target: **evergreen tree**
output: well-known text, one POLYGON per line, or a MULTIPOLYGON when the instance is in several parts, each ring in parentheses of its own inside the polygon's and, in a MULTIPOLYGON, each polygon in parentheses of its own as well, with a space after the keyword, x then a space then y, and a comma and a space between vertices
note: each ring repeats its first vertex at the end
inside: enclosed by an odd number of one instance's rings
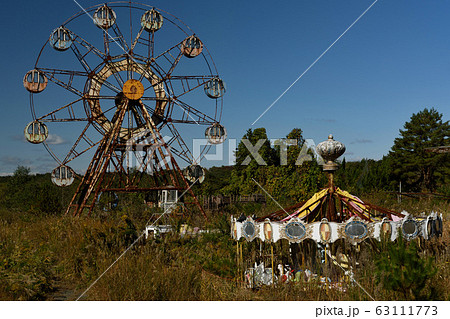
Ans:
POLYGON ((400 131, 400 137, 396 138, 389 154, 392 160, 392 168, 393 178, 397 185, 400 180, 405 185, 405 189, 414 190, 424 190, 433 191, 438 183, 444 184, 448 183, 450 168, 450 158, 448 153, 440 154, 425 151, 425 148, 449 145, 450 135, 450 126, 448 121, 442 122, 442 115, 432 108, 429 111, 426 107, 424 110, 412 115, 410 121, 404 124, 404 129, 400 131))
POLYGON ((437 271, 432 258, 421 258, 417 252, 418 248, 415 241, 408 243, 400 235, 398 239, 395 243, 383 243, 383 252, 374 256, 376 268, 375 275, 376 281, 382 284, 385 289, 394 291, 401 294, 403 300, 436 300, 437 296, 435 287, 433 281, 437 271))

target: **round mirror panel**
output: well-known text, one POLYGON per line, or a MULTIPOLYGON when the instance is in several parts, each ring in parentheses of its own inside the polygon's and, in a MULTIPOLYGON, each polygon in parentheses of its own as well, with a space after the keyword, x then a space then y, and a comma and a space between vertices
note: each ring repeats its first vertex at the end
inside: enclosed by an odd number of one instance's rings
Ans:
POLYGON ((345 228, 345 234, 349 237, 353 239, 358 238, 356 239, 361 239, 367 235, 367 227, 363 222, 357 221, 353 221, 349 223, 348 223, 345 228))
POLYGON ((412 235, 417 231, 417 227, 416 222, 415 222, 411 220, 406 220, 402 225, 402 229, 404 233, 408 235, 412 235))
POLYGON ((246 222, 243 227, 243 229, 245 237, 250 238, 252 238, 255 234, 255 225, 251 222, 246 222))
POLYGON ((287 224, 285 228, 285 232, 288 237, 294 239, 300 239, 304 237, 306 233, 306 229, 305 228, 301 223, 297 222, 292 222, 288 224, 287 224))

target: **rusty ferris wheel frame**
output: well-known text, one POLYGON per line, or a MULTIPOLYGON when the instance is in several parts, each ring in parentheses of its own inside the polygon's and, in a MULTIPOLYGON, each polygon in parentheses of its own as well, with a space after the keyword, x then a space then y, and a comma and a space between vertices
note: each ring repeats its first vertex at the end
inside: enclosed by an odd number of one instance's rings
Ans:
MULTIPOLYGON (((52 180, 60 186, 70 185, 75 174, 68 164, 90 150, 96 151, 67 209, 66 214, 80 215, 86 208, 91 213, 100 195, 109 192, 149 192, 168 189, 178 190, 191 196, 191 203, 196 205, 205 216, 204 212, 187 181, 198 180, 197 176, 184 176, 172 153, 194 168, 211 146, 222 142, 226 137, 226 130, 220 123, 225 85, 219 76, 212 57, 200 39, 178 18, 162 10, 140 3, 120 1, 93 6, 77 13, 55 29, 40 51, 34 69, 25 74, 24 85, 30 93, 30 104, 33 120, 25 129, 25 135, 28 141, 35 144, 42 143, 59 165, 52 173, 52 180), (82 122, 86 124, 64 159, 59 159, 46 140, 49 134, 46 123, 82 122), (43 91, 49 81, 76 96, 74 101, 58 107, 43 115, 38 115, 33 96, 43 91), (57 51, 72 51, 81 66, 79 71, 44 67, 39 65, 45 49, 50 46, 57 51), (200 158, 195 158, 176 127, 185 124, 208 126, 205 133, 209 143, 202 148, 200 158), (69 24, 85 14, 91 15, 94 25, 100 28, 103 36, 103 49, 97 48, 70 29, 69 24), (166 22, 173 26, 184 36, 180 40, 161 53, 155 53, 155 39, 166 22), (203 88, 207 96, 214 101, 214 107, 205 112, 183 101, 186 94, 203 88), (182 60, 203 59, 206 71, 200 75, 175 75, 176 71, 182 60), (118 23, 119 17, 114 10, 129 9, 130 21, 130 44, 126 41, 118 23), (141 21, 134 22, 131 15, 142 11, 141 21), (164 128, 170 134, 171 138, 163 138, 161 133, 164 128), (133 38, 133 22, 140 27, 133 38), (94 128, 100 138, 94 139, 90 134, 94 128), (131 156, 137 164, 134 168, 129 166, 131 156), (84 88, 77 87, 76 82, 84 83, 84 88), (93 68, 91 60, 98 61, 93 68)), ((198 172, 198 169, 187 169, 187 173, 198 172)))

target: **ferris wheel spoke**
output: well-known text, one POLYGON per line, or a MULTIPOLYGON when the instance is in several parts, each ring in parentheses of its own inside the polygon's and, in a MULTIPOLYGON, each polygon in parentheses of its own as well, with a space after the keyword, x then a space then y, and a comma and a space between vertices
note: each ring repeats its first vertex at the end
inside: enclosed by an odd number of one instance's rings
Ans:
POLYGON ((149 33, 149 37, 148 44, 149 42, 148 51, 148 56, 151 60, 154 56, 154 31, 153 31, 149 33))
POLYGON ((114 92, 118 94, 123 91, 122 90, 122 89, 114 85, 110 82, 107 80, 101 79, 97 76, 93 76, 93 79, 97 81, 102 81, 102 85, 103 85, 108 88, 114 92))
POLYGON ((76 100, 56 109, 56 110, 53 111, 36 119, 36 121, 43 122, 59 122, 80 121, 88 121, 88 118, 85 118, 77 117, 74 110, 73 105, 83 100, 84 99, 80 98, 76 100), (65 111, 63 110, 67 111, 67 117, 60 117, 58 116, 60 112, 65 111))
POLYGON ((181 52, 181 46, 184 40, 180 42, 171 47, 154 58, 155 61, 162 58, 162 57, 166 56, 166 59, 169 59, 169 57, 173 57, 171 58, 174 59, 173 56, 176 55, 174 56, 178 55, 173 52, 175 52, 174 50, 176 49, 181 52))
POLYGON ((145 120, 143 115, 136 106, 137 105, 131 105, 130 108, 130 110, 136 123, 137 127, 144 127, 145 125, 145 120))
POLYGON ((115 24, 108 29, 107 37, 109 42, 109 43, 113 42, 125 53, 129 53, 130 49, 127 43, 124 38, 124 37, 117 24, 116 22, 115 24), (112 33, 108 31, 112 31, 113 35, 110 34, 112 33))
MULTIPOLYGON (((171 76, 171 75, 175 69, 178 64, 180 60, 183 55, 181 51, 180 51, 176 57, 173 61, 168 61, 172 63, 171 67, 170 68, 165 75, 165 79, 169 79, 171 76)), ((171 56, 172 58, 174 57, 172 56, 171 56)))
POLYGON ((142 106, 146 108, 145 109, 148 111, 146 112, 150 112, 151 115, 155 114, 155 109, 146 104, 141 101, 142 106))
POLYGON ((142 40, 140 40, 142 34, 145 30, 145 29, 142 25, 136 36, 131 45, 131 50, 135 50, 134 49, 138 43, 146 45, 142 40))
POLYGON ((110 63, 109 61, 106 61, 106 63, 110 69, 114 70, 113 71, 112 73, 117 82, 120 87, 124 87, 123 86, 125 82, 120 74, 119 70, 117 68, 114 63, 110 63))
POLYGON ((202 87, 207 83, 213 79, 217 77, 218 76, 210 75, 208 76, 202 75, 198 76, 171 76, 170 81, 173 81, 174 83, 179 82, 179 86, 181 87, 182 93, 178 94, 177 97, 178 98, 190 92, 191 92, 200 87, 202 87))
POLYGON ((177 123, 194 123, 200 125, 210 125, 215 124, 216 120, 210 116, 185 103, 178 99, 174 99, 173 101, 183 112, 181 118, 179 119, 172 118, 172 121, 177 123))
MULTIPOLYGON (((182 57, 183 53, 181 49, 182 41, 159 55, 151 60, 152 63, 159 73, 163 75, 164 79, 169 78, 178 64, 182 57), (171 65, 167 71, 160 65, 166 65, 166 64, 171 65)), ((149 61, 151 59, 146 59, 149 61)))
POLYGON ((87 41, 77 35, 75 35, 73 42, 73 44, 77 43, 78 44, 86 49, 88 51, 83 55, 82 56, 84 57, 88 55, 91 52, 98 56, 99 58, 103 60, 106 59, 107 55, 105 53, 98 49, 87 41))
POLYGON ((144 101, 164 101, 168 102, 171 100, 168 98, 155 97, 147 96, 149 97, 144 96, 140 99, 144 101))
POLYGON ((89 75, 88 72, 84 71, 77 71, 71 70, 59 69, 49 68, 37 67, 36 69, 41 72, 45 73, 46 76, 51 75, 67 75, 71 77, 72 79, 76 76, 86 77, 89 75))
POLYGON ((87 99, 97 100, 95 99, 102 100, 115 100, 116 98, 116 96, 108 95, 87 95, 83 96, 87 99))
POLYGON ((181 136, 181 135, 173 124, 174 123, 167 123, 167 126, 170 131, 172 135, 171 139, 166 143, 170 146, 170 150, 189 164, 193 164, 194 158, 190 150, 185 143, 181 136), (174 147, 175 140, 179 148, 174 147))
MULTIPOLYGON (((90 67, 85 58, 87 54, 87 52, 84 56, 80 51, 79 48, 75 45, 75 41, 71 47, 70 47, 72 51, 86 72, 91 73, 92 73, 92 71, 90 67)), ((88 52, 89 54, 89 51, 88 52)))
POLYGON ((66 156, 63 162, 65 164, 66 164, 85 153, 96 146, 100 144, 101 140, 101 138, 99 141, 95 142, 91 140, 91 139, 87 137, 87 131, 91 125, 91 124, 89 121, 78 138, 66 156), (83 140, 87 145, 88 146, 79 151, 76 149, 83 140))
POLYGON ((62 70, 46 68, 37 68, 37 70, 43 72, 48 79, 50 81, 81 97, 83 96, 83 92, 73 87, 73 81, 76 76, 86 77, 89 75, 85 72, 80 71, 62 70), (56 75, 68 76, 67 82, 61 79, 56 77, 56 75))

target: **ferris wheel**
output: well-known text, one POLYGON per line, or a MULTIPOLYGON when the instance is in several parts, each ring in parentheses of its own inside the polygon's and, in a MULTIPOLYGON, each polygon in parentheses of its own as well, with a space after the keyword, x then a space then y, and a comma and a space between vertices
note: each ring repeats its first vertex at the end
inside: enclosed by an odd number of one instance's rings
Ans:
POLYGON ((107 191, 122 192, 148 191, 172 188, 189 192, 197 205, 201 208, 187 182, 203 181, 204 171, 199 165, 201 159, 208 151, 211 145, 222 143, 226 138, 226 130, 220 122, 226 88, 206 47, 196 34, 178 18, 162 10, 143 4, 121 1, 93 6, 79 12, 53 31, 41 49, 34 67, 24 76, 23 85, 30 93, 30 106, 33 119, 25 128, 25 139, 34 144, 43 144, 57 164, 52 173, 52 181, 59 186, 71 185, 76 174, 70 165, 83 156, 92 156, 91 161, 67 210, 79 215, 86 208, 91 212, 99 195, 107 191), (183 137, 192 138, 200 130, 207 140, 196 159, 183 137), (51 142, 49 137, 59 136, 61 132, 68 134, 72 140, 68 149, 62 150, 61 146, 51 142), (182 173, 174 156, 189 165, 182 173), (48 92, 44 102, 37 100, 48 92))

